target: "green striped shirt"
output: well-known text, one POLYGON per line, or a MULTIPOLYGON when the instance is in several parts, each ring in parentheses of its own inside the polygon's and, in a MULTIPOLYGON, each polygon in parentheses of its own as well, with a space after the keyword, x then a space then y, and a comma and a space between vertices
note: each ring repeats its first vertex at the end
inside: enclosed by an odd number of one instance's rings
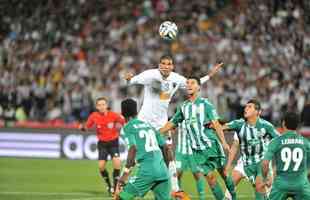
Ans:
POLYGON ((235 130, 236 132, 234 139, 239 141, 241 158, 244 164, 245 165, 249 165, 257 163, 261 161, 267 148, 267 146, 271 140, 279 135, 279 134, 276 130, 273 125, 264 119, 258 118, 255 126, 248 124, 244 119, 240 119, 232 121, 227 124, 229 128, 235 130))
POLYGON ((192 149, 190 145, 190 140, 189 136, 187 132, 185 121, 183 121, 183 122, 179 124, 178 129, 178 139, 177 141, 176 152, 180 154, 187 155, 191 155, 193 154, 192 149))
POLYGON ((205 128, 205 125, 209 123, 213 120, 217 120, 219 117, 213 105, 205 98, 198 97, 194 102, 187 100, 180 105, 177 110, 170 122, 171 122, 177 126, 179 123, 184 122, 184 127, 188 134, 189 139, 192 149, 197 150, 204 150, 211 147, 210 137, 216 137, 214 131, 211 129, 205 128))

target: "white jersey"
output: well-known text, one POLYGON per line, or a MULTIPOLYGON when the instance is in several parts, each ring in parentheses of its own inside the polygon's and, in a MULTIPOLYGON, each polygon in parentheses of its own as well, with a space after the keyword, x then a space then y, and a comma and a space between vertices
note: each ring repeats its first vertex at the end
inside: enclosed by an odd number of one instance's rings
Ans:
POLYGON ((130 80, 129 84, 140 84, 144 86, 144 97, 142 106, 137 117, 141 120, 149 123, 157 129, 163 127, 168 120, 168 106, 173 96, 177 90, 181 88, 186 89, 186 79, 185 77, 174 72, 171 72, 169 76, 164 80, 159 70, 160 69, 151 69, 143 72, 135 76, 130 80), (155 91, 157 87, 158 87, 158 91, 155 91))

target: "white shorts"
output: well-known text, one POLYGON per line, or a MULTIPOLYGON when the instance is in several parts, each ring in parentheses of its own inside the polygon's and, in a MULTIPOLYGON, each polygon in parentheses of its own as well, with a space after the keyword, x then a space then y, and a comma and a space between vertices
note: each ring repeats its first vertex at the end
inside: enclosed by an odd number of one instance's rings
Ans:
POLYGON ((243 178, 247 178, 247 176, 244 170, 244 166, 242 160, 240 159, 238 159, 237 164, 233 169, 233 170, 237 171, 241 174, 243 178))

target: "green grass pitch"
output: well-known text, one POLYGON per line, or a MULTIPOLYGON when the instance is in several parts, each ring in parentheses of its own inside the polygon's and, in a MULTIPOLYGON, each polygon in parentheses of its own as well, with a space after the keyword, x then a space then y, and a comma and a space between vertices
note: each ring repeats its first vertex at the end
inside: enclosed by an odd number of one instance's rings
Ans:
MULTIPOLYGON (((100 200, 111 199, 106 192, 105 186, 98 172, 97 161, 83 160, 58 160, 36 159, 0 158, 0 200, 100 200)), ((195 182, 190 172, 185 172, 182 181, 183 189, 192 196, 192 199, 197 199, 197 195, 195 187, 195 182)), ((238 199, 245 200, 249 200, 254 199, 253 194, 253 190, 249 183, 245 181, 242 181, 237 188, 238 199)), ((207 192, 208 200, 214 199, 209 189, 207 192)), ((151 194, 148 194, 144 199, 153 199, 151 194)), ((110 164, 108 169, 111 175, 110 164)))

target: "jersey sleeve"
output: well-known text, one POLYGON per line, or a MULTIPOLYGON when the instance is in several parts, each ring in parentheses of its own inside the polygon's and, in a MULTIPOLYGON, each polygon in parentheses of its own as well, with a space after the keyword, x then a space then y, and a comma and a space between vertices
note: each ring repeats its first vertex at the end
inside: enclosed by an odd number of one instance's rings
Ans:
POLYGON ((210 103, 206 101, 205 104, 205 113, 211 121, 216 120, 218 120, 220 118, 213 104, 210 103))
POLYGON ((124 127, 123 129, 122 127, 121 134, 121 135, 125 140, 127 144, 128 148, 129 148, 134 145, 136 145, 136 141, 134 133, 132 133, 128 127, 124 127))
POLYGON ((88 129, 93 127, 95 123, 94 118, 94 114, 92 113, 88 118, 85 124, 85 127, 88 129))
POLYGON ((264 155, 264 160, 272 160, 274 155, 275 155, 276 152, 279 145, 278 146, 278 141, 276 137, 275 139, 274 139, 269 143, 268 148, 264 155))
POLYGON ((155 133, 157 141, 159 146, 161 147, 165 145, 165 141, 164 137, 161 136, 160 132, 155 129, 154 128, 156 135, 155 133))
POLYGON ((154 74, 152 74, 152 70, 147 70, 133 77, 129 82, 129 84, 134 85, 134 84, 147 85, 151 84, 152 80, 153 80, 154 74))
POLYGON ((231 121, 228 123, 226 123, 226 126, 230 129, 234 130, 239 131, 244 123, 244 119, 239 119, 231 121))
POLYGON ((177 83, 178 83, 180 89, 186 90, 187 83, 187 79, 183 76, 182 75, 178 75, 177 79, 177 83))
POLYGON ((177 109, 176 113, 174 115, 170 121, 172 123, 176 126, 184 120, 184 116, 182 112, 180 105, 177 109))
POLYGON ((275 138, 279 136, 280 134, 271 123, 268 123, 267 126, 267 133, 272 137, 270 138, 275 138))
POLYGON ((234 140, 239 142, 239 138, 238 137, 237 132, 235 132, 233 138, 234 140))

